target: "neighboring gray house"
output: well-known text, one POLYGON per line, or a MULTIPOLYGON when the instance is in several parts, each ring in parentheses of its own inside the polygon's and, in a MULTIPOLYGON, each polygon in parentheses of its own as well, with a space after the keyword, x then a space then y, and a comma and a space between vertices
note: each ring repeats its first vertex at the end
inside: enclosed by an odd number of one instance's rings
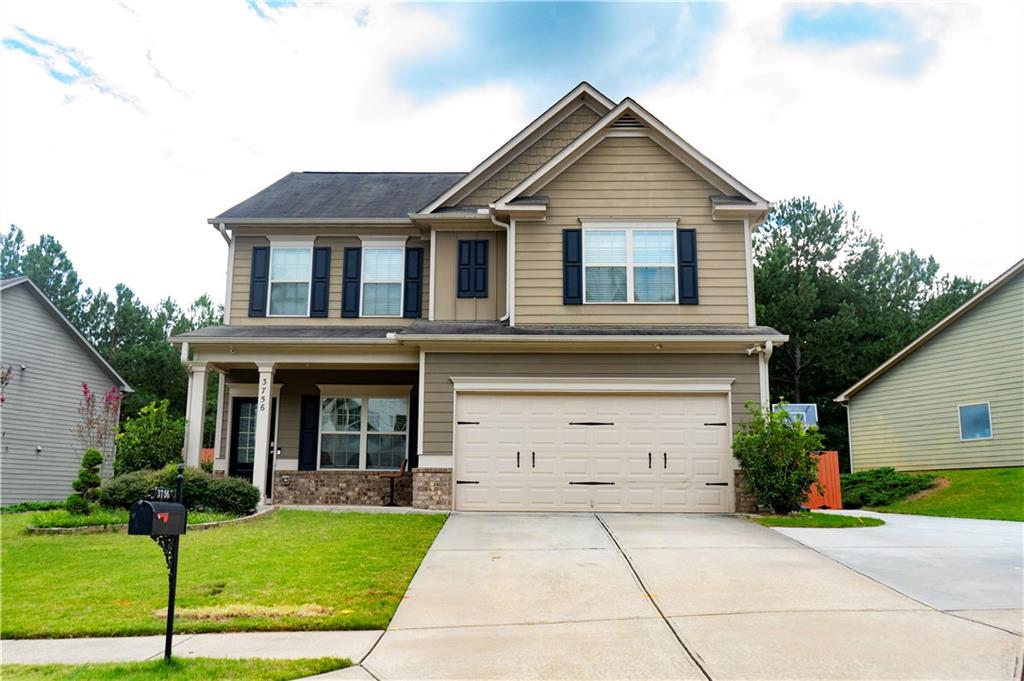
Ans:
POLYGON ((83 447, 76 434, 83 382, 100 398, 113 386, 126 393, 131 388, 27 277, 0 281, 0 371, 6 376, 0 415, 0 505, 27 501, 64 499, 72 492, 71 484, 79 469, 83 447))

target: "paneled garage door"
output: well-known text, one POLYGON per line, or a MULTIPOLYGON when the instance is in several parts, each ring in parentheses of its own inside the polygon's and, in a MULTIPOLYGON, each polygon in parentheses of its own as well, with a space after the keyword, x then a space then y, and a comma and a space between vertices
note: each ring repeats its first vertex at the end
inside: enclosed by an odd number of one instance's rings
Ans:
POLYGON ((617 511, 727 512, 733 510, 733 477, 728 420, 729 401, 727 395, 505 394, 467 393, 457 397, 455 469, 457 510, 548 511, 617 511))

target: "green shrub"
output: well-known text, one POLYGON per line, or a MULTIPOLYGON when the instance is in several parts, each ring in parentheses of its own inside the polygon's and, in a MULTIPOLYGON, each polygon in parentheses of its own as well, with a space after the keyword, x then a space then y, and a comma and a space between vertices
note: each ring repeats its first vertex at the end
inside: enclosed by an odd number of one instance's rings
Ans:
POLYGON ((807 428, 803 422, 791 420, 785 411, 766 412, 753 402, 748 402, 749 421, 740 425, 733 441, 733 452, 743 471, 743 485, 747 492, 753 495, 760 505, 769 506, 774 512, 785 514, 799 509, 811 487, 817 482, 817 463, 813 453, 823 450, 823 440, 815 427, 807 428))
POLYGON ((847 509, 876 506, 882 506, 896 503, 915 493, 928 489, 934 485, 935 476, 930 474, 914 474, 897 471, 890 466, 841 475, 843 507, 847 509))
POLYGON ((170 463, 180 461, 185 429, 185 419, 176 417, 169 413, 169 400, 163 400, 154 402, 142 408, 137 417, 126 419, 116 437, 117 447, 117 455, 114 462, 114 476, 133 471, 148 469, 159 469, 170 463))
POLYGON ((79 516, 89 515, 90 511, 90 504, 81 494, 73 493, 67 499, 65 503, 65 508, 68 513, 72 515, 79 516))
POLYGON ((30 512, 46 511, 66 508, 66 501, 28 501, 8 505, 0 508, 0 514, 12 514, 30 512))
POLYGON ((129 509, 136 501, 148 498, 151 490, 156 486, 155 479, 155 471, 147 470, 141 470, 122 474, 112 479, 99 489, 99 502, 104 507, 114 509, 129 509))

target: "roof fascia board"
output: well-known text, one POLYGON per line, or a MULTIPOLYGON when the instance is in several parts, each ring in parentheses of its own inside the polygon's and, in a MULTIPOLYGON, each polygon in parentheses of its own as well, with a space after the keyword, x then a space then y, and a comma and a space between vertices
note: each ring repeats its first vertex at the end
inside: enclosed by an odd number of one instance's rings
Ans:
POLYGON ((354 218, 296 218, 281 217, 277 218, 207 218, 207 223, 216 226, 222 224, 226 226, 239 225, 337 225, 358 225, 365 224, 396 225, 409 226, 413 221, 408 217, 396 217, 382 218, 378 217, 354 218))
MULTIPOLYGON (((466 195, 496 172, 498 167, 486 177, 481 177, 507 157, 518 152, 520 146, 527 146, 534 141, 528 138, 538 138, 543 135, 547 128, 554 127, 551 120, 564 113, 559 122, 580 107, 572 107, 569 112, 564 111, 576 98, 586 95, 608 110, 614 109, 615 104, 595 88, 584 81, 561 98, 516 135, 494 152, 456 183, 419 212, 424 213, 432 213, 460 195, 466 195)), ((580 106, 585 104, 593 109, 594 107, 584 101, 580 106)), ((595 111, 600 114, 605 112, 595 111)))
POLYGON ((835 398, 835 402, 845 402, 879 378, 886 372, 962 317, 979 304, 999 290, 1007 283, 1024 271, 1024 258, 1008 269, 983 289, 883 363, 859 381, 835 398))
MULTIPOLYGON (((679 136, 631 99, 626 98, 594 125, 496 202, 501 209, 506 209, 509 201, 543 187, 604 138, 602 134, 614 120, 627 111, 643 121, 652 130, 662 136, 662 140, 648 132, 648 136, 703 177, 702 170, 715 179, 712 183, 721 189, 735 191, 754 203, 768 206, 768 201, 737 180, 679 136)), ((616 132, 614 136, 637 136, 641 129, 627 133, 616 132)))
POLYGON ((600 343, 604 342, 627 343, 722 343, 734 342, 740 344, 759 343, 770 340, 777 345, 788 341, 788 335, 782 334, 775 335, 755 334, 729 335, 572 335, 565 334, 553 335, 452 334, 413 334, 399 333, 392 336, 400 342, 437 342, 441 343, 476 342, 531 343, 600 343))
POLYGON ((21 284, 26 284, 36 297, 43 302, 48 311, 52 314, 70 330, 74 338, 104 369, 112 377, 120 384, 119 388, 122 392, 129 393, 134 391, 127 383, 99 353, 78 330, 60 311, 29 277, 22 277, 6 283, 0 290, 5 290, 21 284))

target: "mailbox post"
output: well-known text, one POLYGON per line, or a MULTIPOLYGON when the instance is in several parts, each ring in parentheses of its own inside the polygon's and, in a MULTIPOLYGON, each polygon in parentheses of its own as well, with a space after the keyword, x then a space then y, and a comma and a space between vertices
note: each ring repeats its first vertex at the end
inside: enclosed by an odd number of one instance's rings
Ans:
POLYGON ((171 490, 162 488, 154 489, 151 500, 141 500, 135 503, 130 510, 128 533, 132 535, 147 535, 162 547, 169 574, 169 586, 165 641, 165 661, 170 661, 172 644, 179 543, 180 536, 186 532, 187 522, 187 512, 183 504, 183 464, 179 464, 175 490, 172 497, 171 490))

